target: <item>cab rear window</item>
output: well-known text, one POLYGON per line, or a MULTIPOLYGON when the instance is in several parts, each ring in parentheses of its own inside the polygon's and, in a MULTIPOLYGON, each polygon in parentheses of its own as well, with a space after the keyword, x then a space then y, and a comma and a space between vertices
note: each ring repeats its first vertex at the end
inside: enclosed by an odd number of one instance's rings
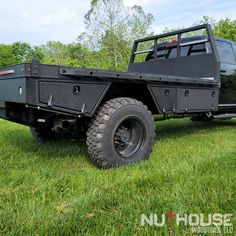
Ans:
POLYGON ((236 44, 233 45, 233 46, 235 54, 235 58, 236 56, 236 44))
MULTIPOLYGON (((183 57, 202 54, 205 53, 207 53, 207 50, 206 43, 202 43, 200 44, 193 45, 187 46, 182 46, 180 49, 180 56, 183 57)), ((168 45, 157 48, 157 60, 175 58, 177 57, 177 45, 172 46, 167 44, 168 45)), ((154 52, 152 52, 146 57, 146 61, 149 61, 154 60, 154 52)))
POLYGON ((216 41, 216 43, 221 62, 230 64, 234 64, 236 63, 232 45, 230 43, 222 41, 216 41))

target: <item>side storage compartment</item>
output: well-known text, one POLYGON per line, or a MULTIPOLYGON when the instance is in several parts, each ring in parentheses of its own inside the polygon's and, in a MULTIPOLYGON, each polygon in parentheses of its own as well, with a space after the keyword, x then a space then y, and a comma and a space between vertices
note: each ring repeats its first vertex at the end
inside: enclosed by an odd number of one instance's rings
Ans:
POLYGON ((211 88, 213 89, 205 88, 207 89, 199 88, 180 88, 179 93, 178 106, 178 110, 181 112, 191 112, 212 111, 216 111, 218 108, 219 91, 220 90, 211 88))
POLYGON ((45 107, 59 111, 72 113, 77 114, 83 113, 88 115, 93 113, 97 105, 102 100, 103 96, 108 88, 110 84, 101 82, 97 83, 89 82, 69 82, 47 81, 39 81, 36 86, 37 94, 37 105, 45 107))
POLYGON ((165 113, 172 113, 177 111, 177 107, 178 105, 177 101, 179 90, 177 87, 158 86, 153 85, 155 86, 150 86, 149 88, 156 103, 160 112, 165 113))
POLYGON ((25 74, 25 64, 21 64, 17 65, 0 68, 0 101, 7 102, 22 103, 26 103, 27 95, 27 90, 26 92, 27 84, 27 80, 25 74))
POLYGON ((0 79, 0 101, 10 102, 19 103, 26 103, 27 92, 26 89, 26 78, 22 78, 16 78, 4 79, 0 79))
POLYGON ((173 86, 168 86, 150 85, 149 88, 156 103, 161 113, 188 113, 203 112, 216 111, 218 108, 219 92, 219 88, 205 88, 187 87, 181 86, 177 87, 173 86))

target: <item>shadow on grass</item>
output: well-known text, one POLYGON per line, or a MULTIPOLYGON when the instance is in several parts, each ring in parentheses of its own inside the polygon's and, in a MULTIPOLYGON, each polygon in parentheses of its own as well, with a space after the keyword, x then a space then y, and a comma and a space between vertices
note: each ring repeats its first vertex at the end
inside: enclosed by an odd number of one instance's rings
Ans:
POLYGON ((163 140, 167 138, 169 139, 174 138, 180 137, 187 136, 194 133, 199 133, 203 131, 212 132, 216 131, 216 129, 221 128, 231 129, 232 128, 236 128, 236 123, 232 120, 216 120, 208 122, 193 122, 189 120, 189 121, 185 119, 183 123, 183 120, 175 121, 173 124, 173 120, 168 123, 168 121, 164 121, 164 123, 158 122, 156 124, 156 129, 157 139, 159 140, 163 140))
POLYGON ((8 131, 7 133, 3 132, 1 134, 2 137, 3 136, 5 144, 12 146, 16 151, 16 148, 20 152, 26 153, 30 154, 34 156, 40 156, 38 155, 48 158, 60 158, 71 157, 80 156, 78 157, 85 156, 87 159, 88 155, 85 140, 78 141, 68 140, 64 140, 50 141, 45 143, 41 143, 32 137, 30 133, 24 132, 20 130, 11 130, 10 132, 8 131))
MULTIPOLYGON (((79 141, 61 140, 53 142, 49 142, 45 144, 39 143, 28 133, 21 130, 13 130, 4 132, 4 129, 1 135, 4 139, 4 142, 9 145, 23 153, 29 153, 33 155, 42 156, 49 158, 67 158, 71 156, 74 157, 78 156, 79 157, 83 156, 88 160, 88 155, 85 141, 79 141)), ((166 121, 157 123, 156 134, 157 132, 157 140, 171 139, 189 135, 189 134, 201 132, 206 130, 213 133, 215 129, 223 127, 229 129, 236 127, 236 122, 232 121, 223 121, 201 122, 193 122, 185 120, 175 121, 166 121)))

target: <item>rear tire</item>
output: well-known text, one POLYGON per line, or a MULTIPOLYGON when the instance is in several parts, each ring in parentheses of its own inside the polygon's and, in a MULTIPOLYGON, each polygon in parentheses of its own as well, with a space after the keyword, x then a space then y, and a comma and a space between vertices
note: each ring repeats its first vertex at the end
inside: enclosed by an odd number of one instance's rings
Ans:
POLYGON ((96 114, 90 123, 87 133, 87 141, 88 151, 91 157, 91 159, 96 166, 100 168, 109 168, 116 167, 137 162, 142 160, 146 160, 151 152, 155 136, 155 130, 154 123, 151 112, 149 111, 147 107, 137 100, 130 98, 117 98, 108 101, 99 108, 96 114))
POLYGON ((48 128, 46 129, 30 127, 30 130, 32 135, 37 141, 42 142, 52 141, 57 139, 57 134, 50 129, 48 128))
POLYGON ((213 117, 212 116, 208 117, 206 114, 202 114, 200 115, 191 117, 191 121, 196 122, 208 122, 213 120, 213 117))

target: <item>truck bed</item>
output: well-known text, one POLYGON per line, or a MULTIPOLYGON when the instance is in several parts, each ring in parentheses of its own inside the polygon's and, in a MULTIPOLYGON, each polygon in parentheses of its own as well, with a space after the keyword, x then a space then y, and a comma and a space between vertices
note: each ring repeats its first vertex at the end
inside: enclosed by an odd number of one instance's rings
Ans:
POLYGON ((0 69, 0 107, 2 112, 1 117, 10 117, 28 120, 26 116, 33 112, 24 111, 23 115, 21 110, 27 108, 41 110, 53 113, 77 116, 92 117, 103 102, 116 97, 130 97, 138 100, 144 103, 150 109, 153 114, 172 114, 201 113, 214 112, 218 110, 219 94, 219 90, 221 85, 220 74, 220 63, 214 39, 209 24, 195 27, 135 41, 134 44, 129 65, 127 72, 120 72, 72 67, 48 65, 41 64, 34 58, 31 63, 27 63, 1 68, 0 69), (166 43, 168 47, 176 48, 176 56, 172 58, 166 58, 160 61, 157 57, 158 51, 162 46, 156 42, 164 37, 172 37, 174 36, 178 39, 172 43, 166 43), (189 44, 191 48, 194 44, 198 45, 204 43, 208 43, 211 49, 204 53, 200 53, 193 55, 181 56, 180 51, 189 44), (206 30, 208 36, 193 42, 183 42, 181 39, 181 34, 202 29, 206 30), (145 51, 139 50, 140 44, 149 41, 153 46, 145 51), (147 58, 143 57, 143 61, 136 61, 137 56, 147 52, 147 58), (153 54, 153 60, 147 60, 149 53, 153 54), (14 113, 9 116, 9 112, 14 113))
POLYGON ((72 67, 57 66, 40 64, 36 60, 31 63, 26 63, 0 68, 0 103, 3 108, 7 102, 22 104, 28 107, 66 113, 76 115, 92 116, 112 83, 133 84, 142 84, 148 87, 153 94, 154 98, 158 97, 158 91, 164 86, 168 85, 170 89, 184 87, 197 88, 201 87, 202 89, 210 87, 217 92, 220 84, 211 78, 198 78, 175 76, 170 76, 166 75, 128 72, 120 72, 72 67))

